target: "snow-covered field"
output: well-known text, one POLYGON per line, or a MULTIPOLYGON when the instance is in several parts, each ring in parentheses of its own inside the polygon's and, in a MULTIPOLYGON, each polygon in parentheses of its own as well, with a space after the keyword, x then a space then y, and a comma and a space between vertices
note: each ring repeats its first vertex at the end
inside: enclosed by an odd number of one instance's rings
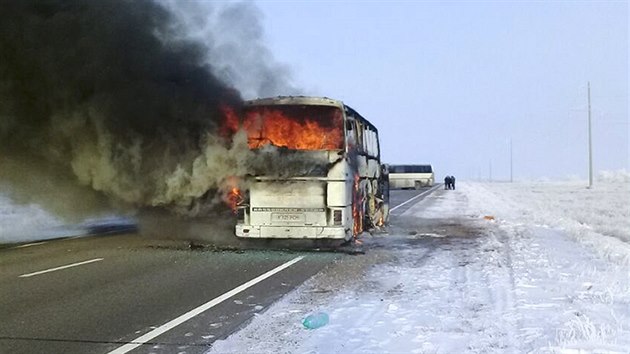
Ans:
POLYGON ((71 221, 64 221, 35 204, 19 204, 0 194, 0 245, 23 243, 60 238, 84 236, 88 234, 116 231, 134 228, 137 222, 129 216, 110 214, 97 214, 90 218, 71 221))
POLYGON ((630 179, 627 172, 601 175, 592 189, 586 189, 584 182, 546 182, 505 184, 461 183, 455 191, 440 190, 394 219, 390 234, 364 238, 368 253, 363 256, 348 256, 341 262, 333 264, 254 318, 250 324, 226 339, 215 342, 209 353, 244 352, 301 353, 475 353, 498 352, 571 353, 630 353, 630 179), (329 325, 313 330, 305 329, 300 322, 311 312, 325 311, 330 317, 329 325))
POLYGON ((476 184, 471 188, 466 189, 467 196, 471 202, 470 209, 474 215, 494 215, 515 224, 536 225, 561 229, 574 238, 591 246, 603 256, 630 265, 630 172, 600 173, 591 189, 584 188, 587 184, 583 181, 557 182, 476 184))

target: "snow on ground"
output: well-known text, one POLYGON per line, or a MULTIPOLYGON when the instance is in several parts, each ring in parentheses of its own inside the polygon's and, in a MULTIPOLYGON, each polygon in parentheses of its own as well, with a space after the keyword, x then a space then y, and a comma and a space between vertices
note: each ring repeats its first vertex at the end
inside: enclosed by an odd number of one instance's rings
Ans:
POLYGON ((15 244, 70 237, 84 236, 88 234, 101 234, 111 232, 127 231, 136 229, 136 220, 130 216, 111 214, 104 214, 96 215, 90 218, 83 219, 80 223, 64 221, 35 204, 19 204, 0 194, 0 248, 9 244, 15 244))
POLYGON ((19 205, 14 203, 8 198, 0 195, 0 244, 7 243, 12 243, 25 242, 68 236, 73 234, 63 226, 61 221, 52 215, 36 205, 19 205))
POLYGON ((605 172, 600 174, 591 189, 586 188, 587 183, 583 181, 522 183, 491 183, 470 185, 466 190, 467 195, 471 201, 471 213, 482 215, 493 215, 511 222, 552 227, 563 230, 582 243, 590 245, 601 255, 614 261, 630 265, 630 172, 605 172))
POLYGON ((349 256, 327 268, 254 318, 250 324, 226 339, 215 342, 209 353, 246 352, 301 353, 471 353, 504 352, 561 353, 630 353, 630 272, 627 261, 629 186, 628 174, 601 179, 593 189, 585 189, 582 182, 501 184, 461 183, 455 191, 440 190, 393 219, 390 235, 365 237, 367 255, 349 256), (324 310, 330 317, 330 324, 315 330, 306 329, 300 324, 307 314, 324 310))

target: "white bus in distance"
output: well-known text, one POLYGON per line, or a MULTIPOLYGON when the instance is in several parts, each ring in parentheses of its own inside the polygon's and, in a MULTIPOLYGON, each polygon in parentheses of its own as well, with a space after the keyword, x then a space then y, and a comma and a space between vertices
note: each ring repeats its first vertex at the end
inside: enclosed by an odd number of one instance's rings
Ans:
POLYGON ((420 189, 424 187, 431 187, 434 183, 434 173, 431 165, 389 165, 389 184, 391 189, 404 189, 409 188, 420 189))

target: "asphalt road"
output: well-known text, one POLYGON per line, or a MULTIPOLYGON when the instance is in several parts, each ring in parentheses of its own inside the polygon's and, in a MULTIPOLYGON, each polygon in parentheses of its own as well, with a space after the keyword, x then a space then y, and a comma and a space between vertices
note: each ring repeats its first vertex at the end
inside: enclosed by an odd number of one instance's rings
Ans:
POLYGON ((390 211, 392 218, 403 213, 416 203, 418 202, 431 193, 436 189, 440 188, 441 184, 436 184, 430 188, 429 187, 423 188, 419 190, 407 189, 398 189, 390 190, 390 211))
MULTIPOLYGON (((214 340, 224 338, 281 297, 332 262, 348 256, 339 253, 287 252, 266 250, 229 251, 192 250, 175 243, 161 243, 132 234, 58 240, 22 247, 0 249, 0 353, 139 353, 203 353, 214 340)), ((390 204, 394 215, 403 211, 426 195, 426 190, 392 191, 390 204)))

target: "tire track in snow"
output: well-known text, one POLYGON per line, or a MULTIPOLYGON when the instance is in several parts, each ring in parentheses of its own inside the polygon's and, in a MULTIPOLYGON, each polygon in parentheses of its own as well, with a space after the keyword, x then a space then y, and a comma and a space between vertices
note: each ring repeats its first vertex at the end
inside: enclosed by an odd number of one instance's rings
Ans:
POLYGON ((497 268, 491 270, 487 275, 490 283, 495 285, 488 288, 493 304, 493 309, 497 316, 501 324, 499 325, 505 330, 505 334, 510 347, 517 349, 519 343, 516 339, 518 332, 518 315, 515 303, 515 292, 514 269, 512 262, 510 239, 510 234, 494 228, 488 232, 487 245, 484 247, 494 246, 494 255, 496 259, 497 268))

